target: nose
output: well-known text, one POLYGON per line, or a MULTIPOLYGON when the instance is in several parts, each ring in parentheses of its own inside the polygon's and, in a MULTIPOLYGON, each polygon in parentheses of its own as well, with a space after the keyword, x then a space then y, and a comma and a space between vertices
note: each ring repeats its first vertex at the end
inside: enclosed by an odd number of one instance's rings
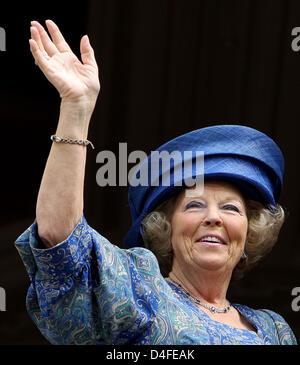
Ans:
POLYGON ((206 226, 222 226, 223 222, 219 215, 217 211, 217 209, 209 209, 208 208, 207 213, 203 220, 203 225, 206 226))

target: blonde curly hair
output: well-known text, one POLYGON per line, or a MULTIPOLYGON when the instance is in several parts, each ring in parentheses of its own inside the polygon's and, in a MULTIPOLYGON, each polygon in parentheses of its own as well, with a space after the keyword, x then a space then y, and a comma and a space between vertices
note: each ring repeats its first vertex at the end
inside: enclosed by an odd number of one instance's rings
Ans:
MULTIPOLYGON (((276 242, 285 217, 284 209, 279 205, 266 208, 260 203, 249 199, 245 199, 248 222, 248 230, 245 245, 245 257, 242 257, 234 269, 232 276, 233 279, 239 279, 267 254, 270 252, 276 242)), ((173 254, 171 239, 171 219, 175 207, 177 196, 174 196, 160 206, 154 211, 148 214, 142 222, 143 232, 143 238, 146 248, 150 249, 156 256, 160 267, 161 272, 164 277, 167 277, 172 268, 173 254)))

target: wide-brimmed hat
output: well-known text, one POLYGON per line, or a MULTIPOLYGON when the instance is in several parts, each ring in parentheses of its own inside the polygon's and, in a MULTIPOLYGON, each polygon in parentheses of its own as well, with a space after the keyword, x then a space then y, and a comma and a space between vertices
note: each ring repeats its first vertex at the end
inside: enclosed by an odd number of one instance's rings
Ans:
POLYGON ((141 177, 146 172, 149 181, 145 184, 141 184, 136 186, 130 185, 128 197, 132 220, 132 225, 125 238, 124 242, 127 247, 143 246, 141 222, 148 214, 175 194, 190 185, 190 181, 201 177, 205 180, 221 180, 229 182, 237 186, 244 195, 263 204, 267 207, 276 206, 282 191, 284 168, 284 160, 281 150, 273 140, 265 134, 252 128, 239 125, 217 125, 196 130, 180 136, 164 144, 151 153, 138 167, 135 176, 141 177), (158 158, 165 155, 170 163, 166 171, 166 166, 158 158), (187 166, 182 172, 178 171, 178 166, 187 166), (199 162, 203 161, 203 167, 199 169, 199 162))

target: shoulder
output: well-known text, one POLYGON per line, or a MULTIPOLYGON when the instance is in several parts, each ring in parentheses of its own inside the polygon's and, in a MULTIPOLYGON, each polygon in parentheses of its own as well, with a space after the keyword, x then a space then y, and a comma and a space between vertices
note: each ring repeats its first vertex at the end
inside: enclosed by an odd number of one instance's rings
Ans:
POLYGON ((268 324, 268 326, 271 326, 277 329, 287 325, 287 324, 284 318, 279 314, 271 310, 265 309, 257 309, 259 310, 254 310, 258 318, 268 324))
POLYGON ((297 344, 295 336, 292 330, 289 325, 283 317, 279 314, 271 310, 265 309, 259 309, 261 310, 256 310, 257 315, 261 318, 265 320, 269 325, 269 326, 273 326, 273 327, 276 331, 277 332, 280 344, 297 344))
POLYGON ((109 240, 87 224, 83 216, 83 228, 84 233, 81 232, 80 236, 84 238, 88 242, 88 238, 92 239, 97 259, 103 264, 105 260, 108 264, 113 266, 118 263, 128 270, 132 273, 138 273, 144 276, 156 276, 161 273, 156 256, 150 250, 143 247, 136 247, 125 249, 118 245, 112 244, 109 240))
POLYGON ((124 254, 126 254, 130 260, 131 260, 137 271, 141 274, 153 276, 156 276, 160 271, 159 265, 156 257, 153 253, 153 252, 148 249, 141 247, 135 247, 128 249, 122 250, 124 254))
POLYGON ((277 332, 279 340, 279 343, 283 345, 297 345, 297 341, 295 336, 292 330, 289 325, 283 317, 279 314, 273 311, 266 309, 262 309, 257 311, 261 316, 270 318, 277 332))
POLYGON ((284 318, 279 314, 271 310, 267 309, 253 309, 243 305, 238 305, 239 310, 249 319, 253 321, 261 330, 267 336, 272 338, 271 343, 286 344, 292 345, 297 343, 295 336, 292 330, 284 318))
POLYGON ((102 262, 105 257, 110 263, 119 262, 131 272, 137 273, 144 277, 147 276, 156 276, 160 274, 160 269, 157 258, 152 251, 143 247, 134 247, 127 249, 113 244, 108 240, 97 232, 98 231, 93 230, 93 238, 96 243, 96 256, 101 259, 102 262))

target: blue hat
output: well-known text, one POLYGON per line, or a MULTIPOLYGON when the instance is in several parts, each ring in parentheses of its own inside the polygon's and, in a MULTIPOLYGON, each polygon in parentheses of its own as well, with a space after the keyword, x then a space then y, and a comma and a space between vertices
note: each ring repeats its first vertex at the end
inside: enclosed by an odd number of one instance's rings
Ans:
POLYGON ((130 185, 128 196, 132 219, 132 225, 125 238, 124 242, 127 247, 143 246, 141 221, 152 211, 175 194, 187 187, 188 178, 195 179, 199 173, 197 166, 197 152, 203 151, 204 165, 202 176, 206 180, 224 180, 234 184, 248 197, 261 203, 266 207, 274 205, 278 202, 282 189, 284 169, 284 159, 281 151, 274 141, 263 133, 249 127, 238 125, 217 125, 196 130, 178 137, 166 143, 150 154, 138 167, 135 176, 140 177, 146 171, 150 182, 136 186, 130 185), (190 159, 189 176, 176 173, 176 159, 170 163, 168 171, 170 180, 166 185, 162 181, 165 171, 161 163, 154 166, 153 159, 154 154, 162 153, 163 150, 170 154, 175 151, 179 152, 183 163, 190 159), (156 171, 159 182, 151 183, 151 172, 156 171), (193 155, 183 153, 186 151, 192 151, 193 155))

